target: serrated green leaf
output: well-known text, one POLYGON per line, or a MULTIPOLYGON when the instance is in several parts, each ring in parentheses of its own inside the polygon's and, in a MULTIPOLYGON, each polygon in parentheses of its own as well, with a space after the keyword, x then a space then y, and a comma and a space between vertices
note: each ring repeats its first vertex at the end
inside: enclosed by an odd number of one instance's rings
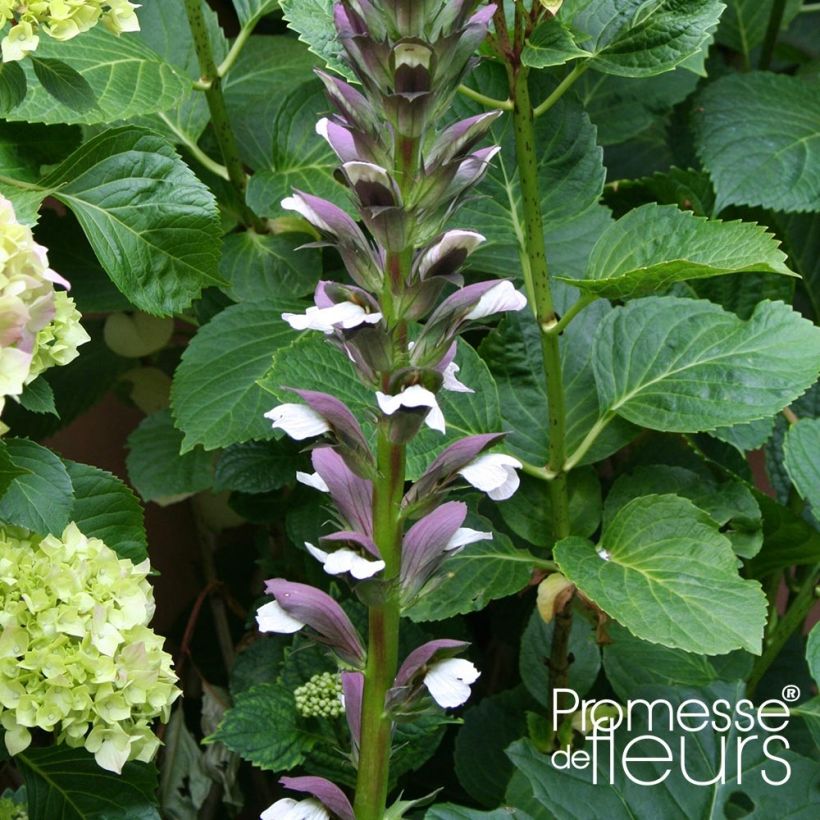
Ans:
POLYGON ((173 108, 190 89, 190 80, 132 35, 117 37, 101 26, 96 26, 79 37, 62 43, 42 36, 37 52, 37 60, 52 59, 62 62, 80 75, 92 90, 96 105, 80 112, 54 98, 36 79, 33 66, 26 63, 24 67, 28 80, 29 91, 22 103, 7 114, 8 120, 53 123, 106 124, 173 108))
POLYGON ((271 357, 293 339, 293 330, 280 318, 283 311, 300 309, 300 305, 283 302, 249 303, 227 308, 200 330, 184 354, 175 374, 172 390, 172 407, 176 423, 185 434, 183 446, 185 452, 199 444, 209 451, 239 442, 273 437, 272 425, 263 416, 273 405, 271 398, 256 383, 270 368, 271 357))
POLYGON ((610 642, 603 646, 603 663, 607 678, 618 696, 624 701, 637 697, 641 688, 648 685, 705 687, 717 681, 744 681, 751 671, 754 659, 748 653, 740 652, 710 657, 697 653, 685 652, 638 639, 618 624, 611 624, 606 628, 610 642))
POLYGON ((301 41, 306 43, 310 48, 328 67, 350 79, 355 77, 343 59, 343 49, 338 40, 338 36, 333 21, 333 0, 279 0, 284 17, 290 28, 298 34, 301 41))
MULTIPOLYGON (((724 6, 719 0, 605 0, 565 0, 557 16, 572 28, 577 45, 593 55, 588 64, 597 71, 628 77, 647 77, 671 70, 682 64, 690 65, 693 59, 698 57, 716 29, 724 6)), ((703 62, 696 59, 694 64, 697 68, 703 62)))
POLYGON ((130 482, 145 501, 155 501, 166 504, 210 488, 212 484, 212 456, 200 448, 181 454, 183 434, 173 426, 170 411, 164 410, 146 417, 128 438, 129 453, 126 462, 130 482))
POLYGON ((773 221, 782 237, 792 265, 803 278, 803 285, 808 292, 816 316, 820 316, 820 214, 773 214, 773 221))
POLYGON ((558 17, 549 16, 537 26, 528 40, 521 55, 521 60, 524 65, 539 69, 563 65, 573 60, 592 56, 589 52, 578 47, 571 32, 558 17))
MULTIPOLYGON (((522 475, 520 486, 511 498, 498 504, 498 509, 505 523, 514 534, 537 547, 551 547, 553 543, 554 521, 549 484, 543 480, 522 475)), ((571 471, 568 477, 569 509, 572 532, 583 537, 590 537, 599 526, 602 505, 600 482, 592 467, 571 471)))
POLYGON ((140 309, 156 315, 169 315, 187 308, 206 285, 221 283, 217 270, 220 241, 220 225, 214 197, 162 138, 143 129, 122 128, 109 130, 90 140, 56 168, 42 183, 47 188, 55 188, 53 195, 74 212, 104 268, 121 291, 140 309))
POLYGON ((142 507, 133 492, 120 480, 113 475, 99 468, 66 460, 64 464, 71 480, 74 494, 74 502, 70 516, 85 536, 98 538, 122 557, 138 563, 147 558, 147 540, 142 507))
POLYGON ((227 711, 216 732, 207 739, 208 743, 219 742, 259 768, 273 772, 287 771, 300 764, 315 742, 315 738, 301 731, 297 725, 297 715, 292 691, 279 684, 263 683, 242 692, 235 699, 233 707, 227 711))
MULTIPOLYGON (((527 585, 535 559, 529 553, 515 548, 509 538, 501 532, 494 531, 492 541, 481 541, 468 546, 458 553, 448 558, 439 573, 421 591, 418 598, 402 613, 414 622, 437 621, 460 614, 465 614, 483 609, 490 601, 516 593, 527 585)), ((481 517, 470 515, 466 525, 484 531, 492 531, 490 523, 481 517)))
POLYGON ((698 98, 693 115, 696 144, 701 161, 710 173, 716 189, 718 211, 730 204, 760 206, 786 212, 806 212, 820 209, 820 102, 814 86, 799 77, 755 72, 726 76, 707 86, 698 98))
POLYGON ((42 87, 61 104, 80 114, 84 114, 96 106, 96 99, 93 91, 87 80, 78 72, 70 66, 60 60, 52 59, 44 59, 33 55, 31 61, 34 72, 42 87))
POLYGON ((639 425, 668 432, 698 432, 773 416, 815 382, 820 361, 820 332, 787 305, 777 302, 761 302, 747 323, 709 302, 671 297, 649 297, 615 309, 600 323, 594 344, 593 365, 602 407, 639 425))
POLYGON ((240 21, 243 26, 252 25, 263 16, 276 10, 280 5, 279 0, 233 0, 233 4, 235 8, 240 21))
POLYGON ((665 205, 677 205, 682 211, 691 211, 698 216, 710 216, 714 209, 714 201, 715 197, 710 178, 706 172, 672 167, 666 172, 659 172, 652 175, 632 180, 620 180, 605 190, 604 199, 618 217, 628 214, 632 209, 653 202, 665 205))
POLYGON ((485 811, 449 804, 439 804, 429 809, 424 816, 426 820, 532 820, 531 816, 520 810, 510 807, 489 811, 485 811))
MULTIPOLYGON (((287 104, 292 91, 308 81, 317 62, 315 58, 302 43, 290 36, 254 36, 246 43, 237 61, 225 78, 223 86, 226 104, 242 159, 255 170, 275 170, 281 163, 273 151, 280 130, 287 129, 287 121, 277 125, 277 114, 287 104)), ((326 102, 315 97, 314 119, 327 108, 326 102)), ((299 124, 306 129, 299 137, 314 137, 314 129, 306 119, 299 124)), ((291 110, 297 110, 295 103, 290 103, 291 110)))
POLYGON ((574 280, 568 277, 558 277, 579 287, 582 291, 609 298, 626 299, 667 289, 676 282, 713 277, 745 271, 757 271, 796 276, 787 266, 785 254, 780 250, 779 243, 765 228, 752 223, 711 220, 680 210, 674 205, 661 206, 650 203, 633 210, 613 224, 601 235, 592 252, 584 279, 574 280))
POLYGON ((0 440, 0 499, 3 496, 8 488, 15 479, 31 472, 28 469, 14 463, 4 440, 0 440))
POLYGON ((25 98, 27 87, 26 75, 17 62, 5 62, 0 65, 0 114, 5 115, 14 108, 25 98))
POLYGON ((271 152, 267 166, 253 175, 248 185, 247 198, 249 206, 262 216, 282 215, 281 200, 296 188, 330 200, 342 207, 349 207, 348 191, 333 177, 339 161, 326 142, 314 131, 318 113, 327 109, 322 84, 317 80, 312 80, 292 90, 278 108, 273 124, 271 152))
POLYGON ((742 453, 748 452, 762 447, 771 437, 775 419, 769 418, 730 427, 720 427, 709 433, 714 437, 733 446, 742 453))
MULTIPOLYGON (((546 464, 548 460, 548 402, 538 326, 527 310, 507 315, 497 328, 486 337, 480 349, 502 396, 501 409, 505 429, 510 431, 505 444, 512 453, 533 464, 546 464)), ((567 425, 566 436, 567 449, 570 453, 582 442, 601 414, 592 366, 592 341, 598 325, 612 310, 605 301, 598 301, 580 314, 562 335, 560 342, 564 378, 567 425)), ((616 419, 612 425, 607 427, 581 463, 591 463, 601 460, 627 444, 637 431, 631 424, 622 419, 616 419)))
POLYGON ((607 497, 604 509, 603 526, 607 527, 623 507, 631 500, 650 494, 672 494, 688 499, 697 507, 707 513, 729 539, 736 554, 744 558, 751 558, 759 552, 763 542, 762 515, 754 496, 748 486, 738 479, 733 479, 720 483, 682 467, 667 465, 639 466, 634 472, 620 476, 613 485, 607 497))
POLYGON ((304 243, 304 237, 289 235, 261 235, 252 231, 230 234, 225 240, 219 272, 229 284, 225 289, 228 295, 237 302, 259 302, 265 300, 295 299, 312 293, 321 275, 321 255, 317 249, 301 248, 304 243))
MULTIPOLYGON (((570 257, 577 256, 578 230, 592 233, 591 246, 606 219, 605 213, 595 206, 603 189, 604 171, 601 149, 597 147, 595 129, 578 101, 566 95, 546 114, 536 121, 539 187, 549 262, 553 271, 570 274, 565 261, 568 252, 560 247, 563 241, 571 245, 570 257)), ((522 197, 516 160, 512 117, 504 116, 494 123, 487 141, 502 147, 501 153, 495 157, 485 178, 476 190, 477 196, 468 200, 455 216, 454 223, 481 232, 487 239, 471 258, 469 264, 472 269, 507 277, 522 269, 525 257, 522 197)), ((469 86, 493 98, 505 99, 509 93, 507 75, 500 66, 487 63, 480 66, 469 78, 469 86)), ((482 107, 460 95, 453 101, 455 116, 466 117, 483 112, 482 107)), ((535 75, 531 82, 533 100, 545 97, 554 87, 554 82, 545 75, 535 75)))
POLYGON ((783 447, 785 467, 791 480, 801 497, 805 499, 816 512, 820 513, 820 418, 802 419, 790 427, 786 434, 783 447))
POLYGON ((157 772, 155 766, 139 762, 126 763, 120 775, 99 769, 93 756, 81 748, 71 748, 59 745, 45 748, 30 748, 16 757, 25 780, 29 820, 114 820, 161 820, 156 805, 157 772))
MULTIPOLYGON (((519 659, 519 669, 522 680, 532 696, 544 707, 551 708, 549 697, 550 689, 549 662, 555 623, 546 624, 535 609, 522 635, 519 659)), ((569 642, 569 651, 573 658, 567 685, 582 697, 591 689, 601 668, 601 652, 596 640, 595 630, 587 620, 573 619, 569 642)))
POLYGON ((73 492, 70 478, 61 460, 48 449, 26 439, 5 439, 6 451, 13 464, 28 471, 14 478, 0 501, 0 521, 23 527, 40 535, 61 534, 69 522, 73 501, 73 492))
MULTIPOLYGON (((775 0, 723 0, 727 7, 722 16, 716 37, 719 43, 743 54, 748 58, 752 51, 763 42, 768 26, 775 0)), ((802 0, 786 0, 784 8, 782 28, 786 28, 800 11, 802 0)))
POLYGON ((25 387, 24 391, 19 397, 19 402, 22 407, 30 412, 41 414, 49 414, 59 417, 55 404, 55 398, 53 390, 49 384, 44 378, 40 377, 25 387))
POLYGON ((598 547, 583 539, 572 537, 557 543, 553 554, 563 573, 603 610, 638 637, 654 643, 708 655, 720 654, 742 648, 759 655, 766 616, 766 600, 759 583, 740 579, 732 546, 711 518, 687 500, 670 494, 637 498, 622 508, 604 530, 598 547))
POLYGON ((261 636, 248 646, 238 653, 230 674, 230 687, 231 693, 234 698, 240 693, 256 685, 264 683, 275 683, 279 676, 284 656, 285 648, 282 640, 275 636, 261 636))
POLYGON ((214 479, 214 491, 219 492, 227 490, 248 493, 266 493, 290 484, 295 480, 294 464, 297 451, 284 440, 268 442, 249 442, 231 446, 222 453, 217 463, 214 479))

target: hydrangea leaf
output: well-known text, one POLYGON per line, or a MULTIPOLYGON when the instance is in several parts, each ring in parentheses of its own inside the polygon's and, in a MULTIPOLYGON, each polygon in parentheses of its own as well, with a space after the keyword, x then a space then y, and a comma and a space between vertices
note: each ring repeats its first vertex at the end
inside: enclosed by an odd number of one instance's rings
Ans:
POLYGON ((796 276, 786 264, 786 258, 773 234, 757 224, 738 221, 724 222, 698 217, 675 206, 650 203, 632 210, 604 231, 593 249, 584 279, 573 280, 568 277, 559 277, 574 284, 584 292, 615 299, 626 299, 667 289, 677 282, 749 271, 796 276))
POLYGON ((39 377, 26 386, 23 392, 18 399, 21 406, 26 410, 33 413, 54 415, 59 418, 59 414, 56 408, 54 391, 44 377, 39 377))
POLYGON ((26 787, 29 820, 86 820, 116 816, 117 820, 159 820, 160 816, 156 804, 157 775, 155 766, 139 762, 126 763, 120 776, 99 768, 92 755, 82 749, 58 745, 44 748, 30 748, 14 759, 19 763, 26 787))
POLYGON ((565 0, 557 17, 572 28, 577 45, 592 55, 589 61, 591 67, 598 71, 626 77, 647 77, 671 70, 682 64, 701 66, 703 49, 717 27, 724 4, 718 0, 593 0, 565 0))
MULTIPOLYGON (((535 559, 527 552, 515 548, 507 536, 495 529, 492 540, 474 543, 447 559, 441 570, 421 591, 418 598, 403 612, 405 616, 416 622, 439 621, 460 614, 466 614, 483 609, 490 601, 516 593, 527 586, 535 559)), ((493 531, 489 521, 478 516, 470 515, 465 525, 484 531, 493 531)))
POLYGON ((277 772, 287 771, 300 764, 315 742, 315 737, 302 732, 298 727, 293 692, 280 683, 262 683, 241 692, 236 696, 233 706, 227 710, 215 733, 205 740, 209 743, 219 742, 260 769, 277 772))
POLYGON ((120 480, 113 475, 97 467, 64 460, 74 490, 74 502, 71 512, 71 518, 86 536, 99 538, 120 556, 138 563, 147 558, 147 540, 142 507, 133 492, 120 480))
POLYGON ((671 297, 651 297, 631 302, 612 311, 598 326, 592 356, 599 396, 607 414, 616 414, 644 427, 669 432, 700 432, 771 417, 814 384, 820 364, 820 331, 784 303, 763 301, 747 322, 709 302, 671 297))
POLYGON ((424 816, 426 820, 531 820, 529 815, 518 809, 509 807, 489 811, 485 811, 449 804, 438 804, 430 808, 424 816))
POLYGON ((16 478, 31 473, 28 469, 14 463, 9 452, 5 441, 0 440, 0 499, 16 478))
POLYGON ((801 497, 807 501, 815 512, 820 514, 820 457, 820 418, 803 418, 789 428, 783 441, 784 466, 791 480, 801 497))
MULTIPOLYGON (((754 49, 762 43, 765 37, 775 0, 723 0, 727 7, 722 16, 716 36, 718 42, 748 57, 754 49)), ((786 28, 800 11, 802 0, 786 0, 783 15, 782 28, 786 28)))
POLYGON ((14 478, 0 501, 0 521, 23 527, 40 535, 61 534, 69 522, 74 499, 71 481, 66 468, 58 457, 48 449, 26 439, 4 439, 6 451, 14 466, 24 469, 25 473, 14 478))
POLYGON ((718 211, 729 205, 753 205, 789 212, 804 212, 820 210, 820 100, 813 85, 797 76, 777 75, 765 72, 728 75, 707 86, 697 100, 693 115, 696 144, 702 162, 710 173, 716 189, 718 211))
POLYGON ((759 655, 766 616, 766 599, 758 582, 744 580, 738 575, 737 560, 729 540, 720 532, 717 524, 688 500, 671 494, 639 497, 625 505, 604 528, 599 545, 574 536, 557 543, 553 554, 563 573, 610 616, 639 638, 669 647, 709 655, 721 654, 741 648, 759 655))
POLYGON ((274 437, 271 425, 263 416, 272 406, 271 398, 256 383, 269 369, 272 355, 293 340, 293 330, 280 318, 283 311, 300 310, 301 306, 294 303, 261 301, 233 306, 221 312, 200 330, 185 352, 174 376, 171 398, 175 423, 184 433, 183 450, 187 452, 198 444, 209 450, 245 441, 274 437))
POLYGON ((88 141, 55 169, 43 182, 45 189, 55 189, 53 195, 73 211, 107 273, 134 305, 151 314, 169 315, 187 308, 205 286, 221 283, 217 270, 220 242, 220 224, 214 196, 180 158, 169 144, 156 134, 137 128, 120 128, 106 131, 88 141))
POLYGON ((22 103, 8 113, 6 118, 16 121, 51 123, 107 124, 174 108, 190 89, 190 79, 141 42, 138 37, 113 35, 102 26, 98 26, 65 43, 42 36, 37 51, 37 60, 58 61, 80 76, 93 93, 94 105, 83 110, 71 106, 53 96, 37 79, 32 61, 25 61, 24 68, 27 76, 29 91, 22 103))
POLYGON ((252 25, 263 16, 276 10, 280 5, 279 0, 232 0, 242 26, 252 25))
POLYGON ((83 75, 61 60, 40 58, 33 55, 31 61, 34 72, 42 87, 61 104, 80 114, 84 114, 96 106, 96 100, 93 90, 83 75))
POLYGON ((321 255, 317 249, 303 248, 305 237, 292 235, 261 235, 252 231, 230 234, 225 241, 220 267, 220 274, 229 284, 225 289, 229 296, 238 302, 254 302, 298 298, 312 293, 321 275, 321 255))
POLYGON ((17 62, 8 62, 0 64, 0 113, 4 116, 15 107, 24 99, 27 89, 27 82, 25 73, 17 62))
POLYGON ((212 456, 200 448, 181 454, 183 434, 173 426, 170 411, 164 410, 146 417, 128 438, 129 453, 126 462, 130 482, 145 501, 156 501, 162 504, 169 504, 193 494, 210 488, 212 484, 212 456))
MULTIPOLYGON (((533 464, 547 464, 549 438, 546 383, 540 349, 539 328, 527 310, 507 315, 497 328, 482 343, 480 350, 504 399, 500 405, 505 427, 509 432, 505 445, 512 453, 533 464)), ((560 343, 565 383, 567 424, 566 440, 569 453, 577 448, 600 418, 602 407, 599 402, 592 365, 592 342, 597 326, 613 311, 607 302, 601 300, 590 306, 575 319, 561 338, 560 343)), ((623 419, 615 419, 604 431, 582 463, 591 463, 605 458, 625 445, 638 431, 623 419)))
POLYGON ((295 462, 298 451, 297 446, 291 446, 287 440, 283 439, 279 441, 261 442, 247 442, 232 446, 223 451, 217 462, 214 481, 214 488, 217 493, 226 490, 248 493, 267 493, 293 483, 295 479, 295 462))
POLYGON ((559 17, 550 16, 536 27, 526 44, 521 56, 522 64, 539 69, 563 65, 573 60, 592 56, 587 50, 578 47, 572 33, 559 17))

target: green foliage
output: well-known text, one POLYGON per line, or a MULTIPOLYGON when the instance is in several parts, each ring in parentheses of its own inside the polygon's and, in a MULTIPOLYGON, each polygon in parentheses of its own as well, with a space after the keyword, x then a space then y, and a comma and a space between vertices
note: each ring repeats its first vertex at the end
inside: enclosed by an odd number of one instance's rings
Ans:
POLYGON ((784 439, 784 465, 791 480, 801 497, 805 499, 814 510, 820 511, 820 466, 817 455, 820 450, 820 419, 801 419, 789 429, 784 439))

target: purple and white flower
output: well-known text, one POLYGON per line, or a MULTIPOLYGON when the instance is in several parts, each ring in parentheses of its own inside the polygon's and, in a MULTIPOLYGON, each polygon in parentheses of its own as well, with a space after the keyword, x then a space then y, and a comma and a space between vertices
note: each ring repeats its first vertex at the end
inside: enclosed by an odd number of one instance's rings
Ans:
POLYGON ((333 334, 337 329, 347 330, 357 328, 364 324, 378 324, 382 319, 381 313, 368 311, 360 305, 353 302, 344 301, 325 308, 314 306, 308 308, 304 314, 283 313, 281 318, 297 331, 312 330, 320 331, 328 335, 333 334))
POLYGON ((307 799, 298 801, 291 798, 284 798, 277 801, 260 814, 260 820, 330 820, 332 815, 342 820, 356 820, 349 800, 340 788, 325 778, 309 776, 303 777, 282 777, 279 782, 287 789, 312 795, 307 799))
POLYGON ((321 435, 330 432, 331 428, 326 419, 320 414, 307 405, 295 403, 286 403, 277 406, 263 415, 272 422, 273 429, 281 429, 291 438, 295 440, 303 440, 321 435))
POLYGON ((494 453, 489 453, 481 455, 470 463, 457 471, 470 485, 488 494, 489 498, 498 501, 509 499, 519 487, 520 480, 516 471, 522 468, 522 462, 510 455, 494 453))
POLYGON ((324 571, 330 575, 339 575, 348 573, 357 580, 365 580, 373 576, 385 569, 385 562, 381 560, 371 560, 362 556, 357 552, 348 548, 344 548, 331 552, 327 552, 306 541, 304 545, 311 555, 323 564, 324 571))
POLYGON ((427 407, 429 411, 424 419, 427 426, 441 433, 445 433, 446 427, 444 416, 438 404, 435 394, 418 383, 405 388, 399 393, 395 395, 390 395, 380 392, 376 393, 377 402, 384 415, 391 416, 403 409, 414 410, 427 407))
POLYGON ((470 687, 480 676, 479 670, 469 661, 459 658, 450 658, 433 663, 424 678, 424 683, 434 700, 443 708, 454 708, 462 705, 469 699, 471 691, 470 687))

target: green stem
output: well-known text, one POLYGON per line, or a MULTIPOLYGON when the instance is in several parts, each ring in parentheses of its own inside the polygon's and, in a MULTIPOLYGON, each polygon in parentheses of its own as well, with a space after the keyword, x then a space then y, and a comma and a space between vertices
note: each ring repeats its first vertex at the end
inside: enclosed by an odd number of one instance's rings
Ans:
POLYGON ((574 469, 588 452, 597 439, 615 416, 614 412, 609 411, 603 414, 589 431, 584 439, 572 454, 566 459, 565 466, 566 472, 574 469))
POLYGON ((462 84, 458 89, 461 94, 475 101, 488 108, 509 111, 513 110, 513 104, 510 99, 504 100, 500 100, 489 97, 462 84))
POLYGON ((567 328, 574 318, 588 306, 594 302, 597 297, 587 294, 582 295, 552 327, 544 328, 543 332, 550 335, 558 336, 567 328))
POLYGON ((204 92, 207 100, 214 132, 227 172, 229 180, 239 199, 240 205, 240 213, 243 223, 263 234, 266 230, 265 223, 253 213, 246 203, 247 177, 239 155, 237 144, 227 111, 218 70, 215 64, 211 43, 205 23, 200 0, 185 0, 186 11, 198 59, 202 82, 206 87, 204 92))
POLYGON ((815 588, 818 582, 817 575, 820 570, 820 562, 813 567, 801 585, 796 595, 770 637, 769 641, 760 657, 756 661, 751 674, 747 682, 747 696, 752 698, 760 681, 778 656, 791 635, 804 623, 815 601, 815 588))
MULTIPOLYGON (((566 409, 558 333, 551 332, 557 323, 549 278, 538 172, 538 152, 534 123, 534 114, 528 86, 528 68, 521 66, 511 74, 515 107, 513 113, 517 159, 524 215, 525 255, 522 266, 528 293, 540 331, 542 353, 546 379, 549 419, 549 455, 548 472, 554 476, 549 483, 553 520, 553 534, 557 542, 571 534, 569 499, 565 461, 566 409)), ((570 664, 568 647, 572 623, 572 608, 568 605, 556 616, 549 665, 549 691, 567 688, 570 664)))
POLYGON ((378 476, 374 486, 374 539, 385 562, 384 585, 387 597, 381 604, 370 607, 368 649, 362 710, 360 752, 355 800, 355 815, 358 820, 381 820, 384 815, 388 792, 392 721, 385 709, 385 698, 397 672, 400 612, 397 581, 400 572, 402 531, 400 517, 405 475, 405 447, 390 443, 386 425, 382 424, 379 431, 377 464, 378 476))
POLYGON ((533 114, 536 119, 548 111, 555 105, 583 74, 586 70, 588 65, 586 62, 578 62, 573 69, 547 98, 539 105, 534 109, 533 114))
POLYGON ((250 21, 240 30, 228 53, 217 69, 217 74, 220 78, 224 78, 229 72, 234 65, 247 42, 251 36, 258 20, 258 18, 250 21))
POLYGON ((771 10, 767 29, 759 61, 759 69, 766 70, 770 67, 774 53, 775 46, 783 23, 786 5, 786 0, 774 0, 771 10))
POLYGON ((214 160, 209 156, 186 134, 175 126, 172 120, 163 112, 159 112, 159 116, 180 142, 200 164, 212 173, 229 182, 229 177, 227 168, 214 160))

